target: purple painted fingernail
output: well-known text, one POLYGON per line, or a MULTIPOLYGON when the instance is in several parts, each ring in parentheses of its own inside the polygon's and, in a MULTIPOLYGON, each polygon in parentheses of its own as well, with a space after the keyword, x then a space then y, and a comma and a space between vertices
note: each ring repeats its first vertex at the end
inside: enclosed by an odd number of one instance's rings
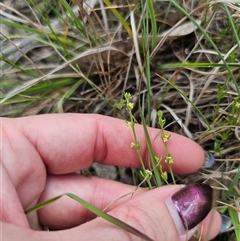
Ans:
POLYGON ((201 183, 197 183, 195 184, 191 184, 184 187, 167 199, 166 202, 168 209, 173 219, 178 230, 180 236, 186 234, 186 232, 194 228, 205 218, 212 208, 213 192, 212 188, 208 185, 201 183))

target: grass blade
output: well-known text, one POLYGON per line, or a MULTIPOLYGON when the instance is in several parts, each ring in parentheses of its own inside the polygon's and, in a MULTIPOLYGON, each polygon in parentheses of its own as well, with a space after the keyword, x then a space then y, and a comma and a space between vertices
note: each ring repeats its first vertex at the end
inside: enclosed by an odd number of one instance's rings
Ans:
POLYGON ((240 241, 240 222, 238 216, 238 212, 230 208, 228 210, 232 223, 235 228, 234 230, 236 235, 236 240, 239 241, 240 241))
POLYGON ((81 204, 93 213, 100 217, 121 228, 147 241, 154 241, 148 237, 144 234, 127 224, 120 220, 108 214, 103 212, 92 205, 79 197, 71 193, 66 193, 66 195, 75 200, 81 204))
POLYGON ((52 203, 56 201, 63 196, 65 195, 63 194, 64 195, 60 195, 47 200, 47 201, 42 202, 29 209, 28 208, 25 212, 25 214, 28 214, 32 212, 37 211, 52 203))
POLYGON ((96 215, 117 226, 133 234, 146 241, 153 241, 152 239, 147 236, 136 229, 127 224, 120 220, 106 213, 105 213, 86 201, 74 194, 70 193, 66 193, 61 195, 60 195, 43 202, 38 204, 31 208, 25 211, 25 214, 28 214, 34 211, 37 211, 52 203, 56 201, 63 196, 67 196, 72 199, 76 201, 82 205, 90 211, 96 215))
POLYGON ((154 152, 152 146, 152 145, 148 132, 145 120, 143 116, 143 114, 141 118, 143 127, 146 140, 149 153, 152 166, 154 171, 154 175, 157 183, 158 188, 159 187, 163 185, 162 182, 160 174, 158 170, 158 168, 156 168, 157 164, 155 160, 154 152))

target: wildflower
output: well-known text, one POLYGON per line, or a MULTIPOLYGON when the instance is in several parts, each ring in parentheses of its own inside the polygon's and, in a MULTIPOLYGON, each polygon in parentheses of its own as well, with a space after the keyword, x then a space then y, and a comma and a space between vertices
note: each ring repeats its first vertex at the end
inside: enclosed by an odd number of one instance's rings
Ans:
POLYGON ((173 158, 172 156, 168 154, 165 159, 165 163, 170 164, 174 163, 173 158))

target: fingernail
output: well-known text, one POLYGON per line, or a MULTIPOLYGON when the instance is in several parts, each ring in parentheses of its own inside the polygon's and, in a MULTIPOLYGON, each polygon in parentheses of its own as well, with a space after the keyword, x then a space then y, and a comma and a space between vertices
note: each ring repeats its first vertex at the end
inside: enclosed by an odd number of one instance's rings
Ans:
POLYGON ((219 233, 223 233, 228 231, 232 224, 231 219, 227 216, 223 214, 219 214, 221 215, 222 223, 221 228, 219 233))
POLYGON ((166 199, 166 204, 169 211, 172 217, 180 236, 184 235, 190 230, 194 228, 205 218, 212 208, 213 192, 212 188, 208 185, 201 183, 197 183, 195 184, 191 184, 184 187, 174 194, 166 199))
POLYGON ((208 168, 206 169, 211 168, 213 167, 215 163, 215 159, 213 155, 209 152, 205 151, 205 158, 204 162, 202 166, 202 168, 208 168))

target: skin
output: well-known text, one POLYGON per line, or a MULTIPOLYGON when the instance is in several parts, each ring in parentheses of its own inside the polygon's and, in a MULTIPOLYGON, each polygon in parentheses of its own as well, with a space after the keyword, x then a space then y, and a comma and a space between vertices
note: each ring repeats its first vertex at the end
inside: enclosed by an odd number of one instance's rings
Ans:
MULTIPOLYGON (((129 224, 156 241, 170 241, 179 239, 174 223, 166 207, 164 200, 169 196, 181 188, 181 185, 166 186, 149 191, 140 189, 131 196, 119 197, 134 191, 136 187, 117 182, 96 177, 86 177, 74 174, 74 172, 87 168, 95 161, 103 164, 130 167, 140 167, 139 161, 136 152, 129 146, 133 140, 132 131, 126 127, 125 121, 109 117, 91 114, 49 114, 11 119, 1 118, 2 141, 0 163, 1 167, 0 194, 1 232, 4 240, 14 241, 19 240, 33 241, 48 240, 54 241, 77 240, 107 240, 112 240, 139 241, 139 238, 115 226, 101 218, 97 218, 73 200, 64 197, 36 213, 32 213, 26 216, 23 211, 42 201, 66 192, 74 193, 98 208, 103 209, 111 203, 107 210, 108 213, 129 224), (46 226, 55 231, 47 232, 40 231, 42 225, 46 226)), ((169 151, 175 160, 172 166, 174 173, 181 174, 191 173, 200 168, 204 160, 204 152, 198 144, 178 134, 172 133, 168 143, 169 151)), ((219 231, 221 223, 219 214, 213 209, 203 222, 200 228, 203 240, 212 239, 219 231)), ((159 133, 158 129, 149 128, 149 134, 153 144, 154 151, 157 156, 164 156, 164 146, 159 137, 155 138, 159 133)), ((142 126, 136 125, 137 138, 141 143, 141 152, 147 167, 149 161, 148 154, 142 126)), ((166 171, 168 167, 163 163, 163 167, 166 171)))

